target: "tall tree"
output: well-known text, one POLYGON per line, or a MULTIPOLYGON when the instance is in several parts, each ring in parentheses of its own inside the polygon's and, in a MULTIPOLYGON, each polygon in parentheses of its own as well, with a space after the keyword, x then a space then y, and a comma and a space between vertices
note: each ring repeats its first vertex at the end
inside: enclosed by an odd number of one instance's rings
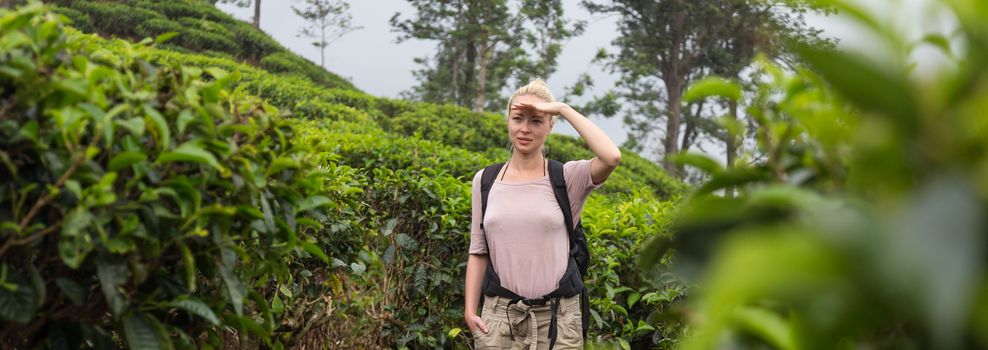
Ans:
POLYGON ((481 0, 450 0, 444 1, 408 0, 416 11, 414 17, 403 19, 398 12, 391 19, 392 30, 400 34, 396 41, 401 42, 412 39, 438 41, 433 57, 416 58, 415 62, 425 66, 414 73, 420 84, 407 93, 407 97, 433 102, 458 104, 478 111, 502 108, 509 82, 527 81, 534 77, 547 78, 555 69, 557 58, 561 50, 560 42, 582 32, 582 23, 565 20, 560 0, 544 1, 522 0, 518 12, 510 12, 508 0, 485 1, 481 0))
POLYGON ((413 97, 432 102, 452 102, 478 110, 483 110, 489 94, 504 84, 504 77, 495 75, 500 71, 491 67, 502 64, 507 56, 503 54, 514 42, 509 33, 513 19, 509 12, 506 0, 454 0, 448 1, 408 0, 416 10, 416 18, 400 19, 401 13, 396 13, 390 21, 394 31, 400 33, 396 41, 401 42, 409 39, 434 40, 439 42, 434 59, 418 58, 415 62, 427 66, 414 74, 421 84, 410 93, 413 97))
POLYGON ((352 16, 348 13, 349 4, 342 0, 304 0, 305 6, 301 8, 292 6, 293 11, 307 22, 308 26, 302 28, 299 35, 315 39, 312 45, 320 49, 320 66, 325 67, 325 49, 333 42, 345 35, 362 27, 353 25, 352 16))
MULTIPOLYGON (((807 27, 802 17, 805 12, 818 9, 786 0, 751 1, 747 0, 718 0, 700 1, 678 0, 617 0, 599 3, 591 0, 583 0, 582 5, 594 14, 617 15, 620 35, 612 42, 620 51, 604 58, 612 72, 620 73, 615 95, 626 103, 625 122, 631 129, 629 139, 640 148, 647 147, 650 138, 661 132, 661 155, 671 155, 689 147, 703 129, 711 130, 709 116, 718 110, 717 106, 705 105, 701 102, 683 106, 682 96, 690 81, 703 74, 714 73, 736 76, 749 64, 755 52, 762 51, 782 57, 788 50, 790 40, 819 41, 819 31, 807 27), (686 131, 681 133, 685 123, 686 131)), ((664 169, 677 176, 682 176, 681 169, 662 156, 664 169)))
MULTIPOLYGON (((522 37, 526 45, 527 55, 531 59, 519 63, 528 65, 518 68, 516 78, 521 82, 526 82, 536 78, 546 79, 555 72, 558 58, 561 53, 564 41, 582 34, 586 25, 586 21, 576 21, 564 18, 563 0, 522 0, 519 9, 523 21, 517 21, 523 26, 513 31, 522 37)), ((526 55, 526 51, 518 54, 526 55)))
POLYGON ((253 2, 254 14, 252 21, 254 28, 260 30, 261 6, 261 0, 210 0, 214 5, 217 3, 228 3, 233 4, 238 7, 250 7, 253 2))

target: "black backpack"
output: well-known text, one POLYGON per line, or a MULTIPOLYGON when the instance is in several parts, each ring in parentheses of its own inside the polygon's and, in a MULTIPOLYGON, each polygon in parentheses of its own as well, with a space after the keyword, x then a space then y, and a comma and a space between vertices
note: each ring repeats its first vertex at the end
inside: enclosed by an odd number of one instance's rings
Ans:
MULTIPOLYGON (((549 169, 550 181, 558 204, 564 216, 564 221, 569 237, 570 245, 569 260, 566 271, 560 280, 559 288, 547 294, 541 299, 527 299, 501 286, 499 278, 493 268, 492 260, 488 258, 488 263, 482 287, 482 294, 489 296, 498 296, 510 299, 508 306, 517 303, 521 303, 532 306, 551 304, 552 308, 552 313, 549 330, 549 338, 550 350, 554 345, 557 333, 556 321, 559 299, 563 297, 569 297, 581 294, 582 331, 584 339, 586 339, 589 323, 589 301, 587 291, 583 281, 589 266, 590 256, 584 231, 581 220, 574 225, 563 170, 563 163, 553 160, 549 160, 549 169)), ((484 170, 481 179, 482 213, 486 213, 488 198, 492 186, 504 163, 499 163, 488 166, 484 170)), ((483 214, 480 226, 483 230, 483 214)), ((484 299, 482 296, 480 303, 482 308, 484 299)), ((513 340, 513 332, 508 327, 513 340)))

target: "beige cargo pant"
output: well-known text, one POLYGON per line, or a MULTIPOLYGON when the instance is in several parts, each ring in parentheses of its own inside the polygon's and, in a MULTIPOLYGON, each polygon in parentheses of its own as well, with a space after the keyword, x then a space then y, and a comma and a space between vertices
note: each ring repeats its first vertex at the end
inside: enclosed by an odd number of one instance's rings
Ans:
MULTIPOLYGON (((543 306, 529 306, 519 303, 508 306, 510 299, 499 297, 485 297, 481 317, 490 331, 486 334, 480 331, 474 334, 475 349, 519 349, 538 350, 549 349, 548 339, 549 327, 551 316, 551 306, 547 304, 543 306), (511 335, 513 331, 514 341, 511 335)), ((583 349, 583 344, 580 296, 575 296, 561 299, 557 315, 557 338, 553 349, 583 349)))

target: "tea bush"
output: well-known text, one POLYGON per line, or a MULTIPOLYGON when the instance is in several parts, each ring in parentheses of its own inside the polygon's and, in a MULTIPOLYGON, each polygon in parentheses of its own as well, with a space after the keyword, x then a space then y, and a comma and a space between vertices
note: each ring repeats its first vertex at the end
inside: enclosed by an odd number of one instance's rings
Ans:
POLYGON ((119 42, 119 52, 93 52, 66 39, 60 22, 36 3, 13 13, 0 9, 0 95, 4 96, 0 117, 0 175, 6 184, 0 191, 0 268, 4 287, 0 289, 0 340, 7 346, 113 346, 119 339, 135 349, 218 344, 227 336, 220 326, 270 346, 285 344, 278 336, 298 330, 285 327, 291 317, 307 322, 316 308, 298 308, 302 315, 289 315, 280 305, 329 305, 320 297, 299 296, 276 302, 278 291, 320 286, 322 281, 300 281, 291 271, 327 258, 320 246, 334 246, 338 238, 321 229, 356 220, 345 212, 329 216, 326 209, 358 206, 351 190, 354 174, 352 168, 317 165, 315 155, 292 145, 293 131, 274 106, 227 89, 238 75, 217 69, 148 65, 141 47, 119 42))
MULTIPOLYGON (((274 55, 274 60, 285 64, 277 65, 278 71, 305 77, 323 86, 355 89, 352 83, 287 50, 269 36, 253 28, 250 24, 236 19, 204 1, 192 0, 159 1, 139 0, 97 1, 81 0, 51 0, 58 6, 88 16, 89 21, 81 20, 77 29, 139 41, 144 38, 153 37, 170 32, 181 33, 171 44, 193 52, 212 51, 225 53, 255 65, 262 65, 262 59, 274 55)), ((72 13, 77 18, 84 18, 72 13)))

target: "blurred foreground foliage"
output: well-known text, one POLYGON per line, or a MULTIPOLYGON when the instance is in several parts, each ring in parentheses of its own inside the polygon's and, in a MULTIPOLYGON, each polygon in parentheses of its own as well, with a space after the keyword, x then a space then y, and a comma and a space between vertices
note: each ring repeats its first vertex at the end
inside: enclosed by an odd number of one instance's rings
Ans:
MULTIPOLYGON (((959 28, 955 35, 928 34, 920 43, 910 43, 867 12, 840 1, 832 4, 881 39, 869 58, 859 54, 804 47, 799 52, 807 67, 788 72, 764 60, 757 65, 761 76, 753 95, 741 102, 756 128, 757 152, 726 167, 700 155, 682 155, 679 161, 703 170, 711 179, 692 193, 673 224, 674 239, 654 239, 641 259, 646 266, 675 250, 679 269, 686 275, 700 278, 689 308, 679 315, 691 323, 690 334, 681 344, 684 349, 739 348, 817 349, 951 349, 988 347, 988 251, 988 114, 988 3, 978 0, 952 0, 940 5, 944 14, 956 17, 959 28), (933 73, 917 71, 910 58, 917 45, 932 45, 942 50, 943 64, 933 73), (737 187, 737 196, 725 195, 724 189, 737 187)), ((739 94, 707 81, 710 91, 693 93, 721 98, 740 98, 739 94)))

